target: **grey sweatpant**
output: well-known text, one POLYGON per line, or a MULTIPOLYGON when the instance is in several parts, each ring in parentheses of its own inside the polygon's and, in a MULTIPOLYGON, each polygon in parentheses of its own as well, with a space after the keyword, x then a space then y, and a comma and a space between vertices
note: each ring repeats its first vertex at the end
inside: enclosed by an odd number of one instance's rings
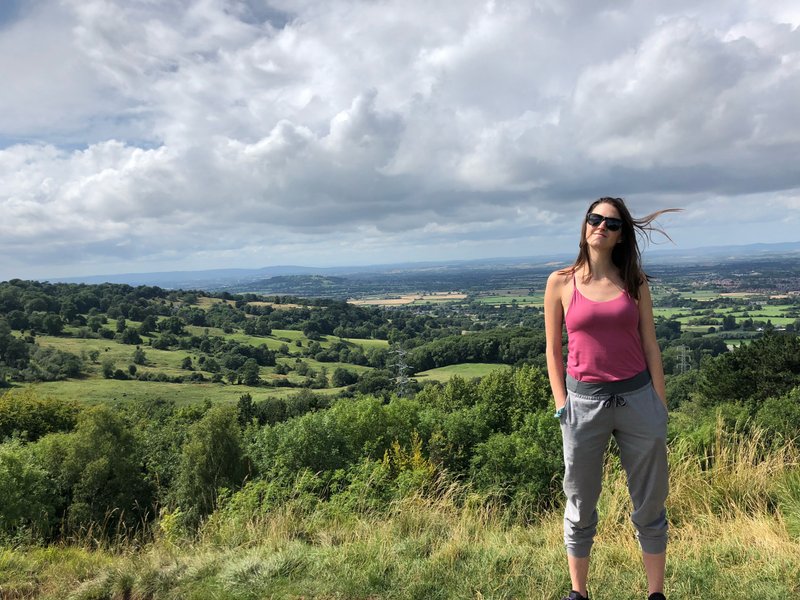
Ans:
POLYGON ((629 492, 633 503, 632 519, 642 551, 658 555, 666 550, 668 525, 664 505, 668 491, 668 471, 666 445, 667 410, 655 391, 645 371, 644 378, 638 376, 626 382, 613 382, 609 384, 586 384, 567 377, 567 404, 561 416, 565 470, 563 487, 566 497, 564 521, 564 536, 567 552, 574 557, 588 557, 592 546, 598 519, 596 505, 600 494, 604 456, 610 437, 614 436, 620 451, 621 463, 626 472, 629 492))

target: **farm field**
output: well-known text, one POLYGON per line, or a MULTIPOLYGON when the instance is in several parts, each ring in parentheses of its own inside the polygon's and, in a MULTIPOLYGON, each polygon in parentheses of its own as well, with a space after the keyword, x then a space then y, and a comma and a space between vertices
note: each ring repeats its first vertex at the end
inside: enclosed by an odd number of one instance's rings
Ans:
MULTIPOLYGON (((213 403, 224 402, 235 403, 241 395, 249 393, 254 399, 259 400, 265 397, 286 397, 298 393, 298 388, 282 388, 258 387, 217 383, 167 383, 147 381, 103 379, 90 377, 86 379, 36 383, 15 388, 29 387, 44 396, 56 397, 60 399, 94 404, 111 401, 142 400, 162 399, 173 400, 178 404, 185 404, 209 401, 213 403)), ((343 388, 327 388, 313 391, 315 393, 328 395, 338 393, 343 388)))
POLYGON ((456 375, 466 378, 482 377, 495 370, 500 369, 509 369, 511 366, 492 363, 462 363, 420 372, 415 375, 415 378, 421 381, 429 380, 445 382, 456 375))
MULTIPOLYGON (((736 307, 717 308, 713 310, 715 316, 708 316, 708 318, 718 319, 729 315, 734 317, 738 320, 750 319, 763 321, 770 320, 774 326, 784 326, 794 322, 798 317, 793 315, 797 308, 790 305, 769 305, 754 309, 747 309, 736 307)), ((696 311, 686 308, 670 308, 654 307, 654 316, 677 320, 685 324, 694 319, 703 318, 705 311, 696 311)))
POLYGON ((355 305, 390 306, 402 305, 421 304, 458 301, 463 300, 467 298, 467 294, 459 292, 440 292, 429 294, 417 294, 393 295, 390 297, 380 296, 348 299, 348 303, 355 305))
POLYGON ((494 305, 510 305, 513 301, 518 305, 534 306, 539 307, 543 306, 544 298, 542 294, 538 294, 534 295, 521 296, 503 295, 485 296, 476 298, 476 301, 483 304, 494 305))
MULTIPOLYGON (((42 394, 91 403, 137 399, 171 399, 179 403, 210 402, 235 402, 242 394, 249 393, 255 398, 289 396, 301 390, 305 377, 293 370, 285 375, 275 374, 275 367, 259 366, 259 377, 266 382, 287 378, 295 387, 248 386, 241 384, 202 382, 169 383, 171 382, 108 379, 102 376, 102 363, 111 361, 115 367, 127 372, 128 365, 133 364, 134 345, 123 344, 115 340, 64 336, 39 335, 36 339, 41 346, 75 354, 84 358, 86 375, 79 379, 32 383, 17 388, 30 386, 42 394), (95 363, 88 356, 93 352, 99 353, 95 363)), ((199 358, 203 354, 195 349, 161 350, 149 347, 146 335, 141 346, 145 353, 147 363, 136 366, 136 373, 162 373, 170 377, 187 375, 192 372, 180 367, 185 358, 191 358, 194 370, 210 380, 213 374, 199 367, 199 358)), ((204 327, 187 326, 186 331, 197 336, 207 333, 254 346, 265 344, 273 351, 286 343, 291 351, 300 349, 293 342, 300 339, 304 346, 311 341, 298 330, 275 330, 270 337, 252 336, 240 333, 225 334, 221 329, 204 327)), ((276 364, 286 364, 293 369, 300 361, 313 371, 326 370, 329 382, 333 372, 340 367, 359 374, 371 371, 372 367, 340 362, 321 362, 310 357, 292 354, 276 357, 276 364)), ((355 338, 347 342, 366 348, 388 348, 388 341, 355 338)), ((340 338, 331 336, 318 342, 324 349, 340 338)), ((314 389, 314 393, 335 394, 344 388, 314 389)))
MULTIPOLYGON (((88 338, 81 338, 46 336, 37 336, 38 343, 44 347, 49 347, 79 355, 88 353, 94 350, 99 352, 98 364, 87 366, 96 373, 100 372, 100 362, 104 360, 112 360, 119 367, 123 368, 133 362, 133 353, 136 346, 122 344, 112 340, 88 338)), ((178 350, 169 351, 156 349, 143 345, 147 360, 147 365, 137 367, 143 371, 159 371, 172 375, 179 375, 187 373, 180 368, 181 362, 186 356, 197 357, 197 352, 178 350)))

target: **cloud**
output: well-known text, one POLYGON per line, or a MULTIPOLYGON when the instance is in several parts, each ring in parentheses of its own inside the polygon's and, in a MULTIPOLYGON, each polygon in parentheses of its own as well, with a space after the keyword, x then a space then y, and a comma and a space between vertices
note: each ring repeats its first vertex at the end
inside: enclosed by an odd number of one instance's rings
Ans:
MULTIPOLYGON (((726 0, 711 7, 688 2, 605 2, 496 0, 433 4, 422 2, 185 0, 175 3, 68 0, 9 11, 0 27, 0 76, 10 83, 0 101, 0 251, 9 258, 0 276, 259 265, 277 262, 373 262, 455 255, 524 254, 535 249, 572 249, 574 221, 588 201, 601 195, 626 195, 637 212, 675 204, 691 208, 674 237, 693 234, 693 214, 727 227, 727 212, 747 198, 778 210, 797 203, 800 174, 793 163, 800 147, 800 17, 792 2, 758 4, 751 0, 726 0)), ((790 240, 795 226, 776 213, 774 227, 790 240)))

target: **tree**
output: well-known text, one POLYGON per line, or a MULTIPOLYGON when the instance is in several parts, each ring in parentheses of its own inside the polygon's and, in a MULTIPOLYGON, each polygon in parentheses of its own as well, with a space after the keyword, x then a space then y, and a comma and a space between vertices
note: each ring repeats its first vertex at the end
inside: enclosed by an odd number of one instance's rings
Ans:
POLYGON ((776 442, 780 444, 793 439, 797 439, 800 434, 800 387, 796 387, 786 395, 776 398, 770 398, 765 401, 757 412, 755 420, 757 424, 769 433, 769 437, 777 436, 776 442))
POLYGON ((249 465, 245 458, 238 419, 238 408, 231 405, 218 405, 211 408, 201 420, 190 427, 181 453, 180 466, 177 478, 176 502, 189 516, 190 522, 196 523, 214 509, 220 488, 235 489, 241 486, 249 469, 249 465))
POLYGON ((56 510, 46 471, 39 463, 28 447, 16 440, 0 445, 0 534, 13 535, 21 528, 31 527, 35 533, 46 533, 56 510))
POLYGON ((191 357, 189 356, 185 356, 182 361, 181 364, 181 369, 186 370, 193 370, 193 366, 191 357))
POLYGON ((303 335, 311 340, 317 340, 321 339, 322 333, 319 326, 319 323, 313 321, 309 321, 303 328, 303 335))
POLYGON ((319 371, 314 378, 312 385, 312 387, 317 388, 327 388, 329 384, 328 379, 328 373, 326 367, 321 367, 319 371))
POLYGON ((99 316, 95 315, 88 318, 87 325, 91 331, 97 333, 103 325, 103 318, 99 316))
POLYGON ((141 347, 137 346, 133 353, 132 359, 134 364, 141 365, 146 365, 146 355, 144 351, 141 347))
POLYGON ((28 328, 28 319, 27 315, 23 312, 19 310, 15 310, 7 314, 8 325, 13 329, 18 330, 22 330, 28 328))
POLYGON ((120 523, 130 528, 138 527, 150 509, 152 501, 152 491, 145 478, 141 460, 142 452, 133 435, 120 414, 105 404, 85 409, 80 415, 75 433, 59 435, 55 444, 47 443, 50 436, 40 439, 42 464, 51 470, 51 477, 60 483, 63 497, 67 499, 66 515, 68 529, 76 531, 86 527, 111 528, 120 523))
POLYGON ((239 371, 242 384, 250 386, 254 386, 258 385, 260 381, 259 374, 259 366, 255 359, 251 358, 246 360, 246 361, 239 371))
POLYGON ((105 358, 101 364, 101 371, 104 378, 109 379, 113 378, 115 369, 114 368, 114 364, 113 360, 109 358, 105 358))
POLYGON ((182 335, 185 333, 183 320, 176 316, 172 316, 162 320, 158 324, 159 331, 166 332, 176 335, 182 335))
POLYGON ((247 393, 240 396, 237 403, 238 421, 241 426, 245 426, 250 423, 256 414, 255 407, 251 394, 247 393))
POLYGON ((0 318, 0 364, 4 364, 15 369, 21 369, 26 367, 28 362, 30 352, 27 344, 22 340, 12 335, 11 330, 7 322, 0 318))
POLYGON ((339 367, 334 370, 332 377, 332 385, 335 387, 341 387, 351 385, 358 381, 358 375, 352 371, 339 367))
POLYGON ((735 317, 732 315, 726 315, 722 321, 722 328, 724 331, 728 331, 736 329, 737 325, 735 317))
POLYGON ((150 335, 156 330, 157 326, 157 322, 156 318, 152 315, 147 315, 142 321, 140 325, 139 330, 140 335, 150 335))
POLYGON ((800 338, 794 335, 783 335, 776 333, 769 333, 747 345, 742 345, 730 352, 703 363, 698 384, 701 404, 714 405, 729 402, 749 402, 758 404, 769 397, 781 396, 800 384, 800 338))
POLYGON ((132 327, 126 327, 120 335, 120 341, 124 344, 130 345, 141 344, 142 340, 137 329, 132 327))
POLYGON ((60 314, 64 321, 68 323, 72 322, 78 315, 79 312, 74 302, 70 299, 67 299, 63 301, 62 300, 60 314))
POLYGON ((57 398, 42 397, 30 388, 0 394, 0 440, 8 438, 13 436, 28 441, 34 441, 49 433, 69 431, 75 427, 79 410, 75 403, 57 398))
POLYGON ((55 336, 61 334, 63 330, 64 323, 58 315, 50 313, 43 318, 42 325, 47 334, 55 336))
POLYGON ((507 433, 521 425, 526 415, 532 411, 549 408, 551 394, 549 385, 544 375, 536 368, 526 365, 518 369, 495 370, 483 378, 478 386, 478 398, 477 405, 486 416, 486 420, 491 430, 507 433))

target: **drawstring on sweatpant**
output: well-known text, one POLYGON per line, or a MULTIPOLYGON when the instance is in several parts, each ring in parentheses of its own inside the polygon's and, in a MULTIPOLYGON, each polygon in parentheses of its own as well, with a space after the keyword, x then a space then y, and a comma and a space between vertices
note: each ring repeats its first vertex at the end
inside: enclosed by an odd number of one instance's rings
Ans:
POLYGON ((603 403, 603 408, 619 407, 623 407, 627 405, 627 401, 624 397, 619 395, 613 394, 606 399, 603 403))

